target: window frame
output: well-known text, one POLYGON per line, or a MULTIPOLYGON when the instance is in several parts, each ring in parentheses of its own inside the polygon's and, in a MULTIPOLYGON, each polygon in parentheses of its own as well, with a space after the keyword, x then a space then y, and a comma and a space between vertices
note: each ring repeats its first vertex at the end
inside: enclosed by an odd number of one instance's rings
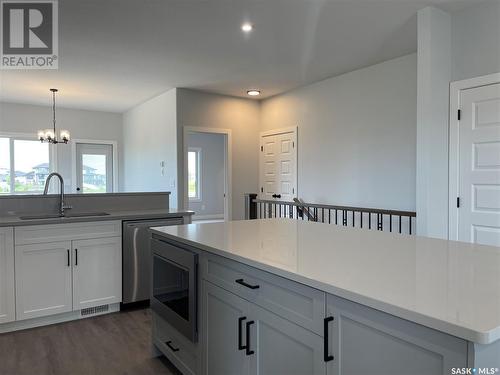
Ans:
MULTIPOLYGON (((36 135, 32 134, 22 133, 0 132, 0 138, 5 138, 9 139, 9 154, 10 186, 10 190, 8 194, 1 194, 0 196, 9 196, 16 195, 14 196, 33 195, 42 195, 42 193, 38 191, 15 192, 15 174, 14 143, 16 140, 25 141, 36 141, 40 142, 36 135)), ((48 144, 49 154, 49 172, 51 173, 57 170, 57 148, 53 144, 48 144)))
POLYGON ((202 172, 202 149, 199 147, 188 147, 188 159, 190 152, 196 152, 196 190, 197 194, 196 197, 189 197, 189 164, 188 167, 188 200, 191 202, 201 202, 202 200, 202 172))

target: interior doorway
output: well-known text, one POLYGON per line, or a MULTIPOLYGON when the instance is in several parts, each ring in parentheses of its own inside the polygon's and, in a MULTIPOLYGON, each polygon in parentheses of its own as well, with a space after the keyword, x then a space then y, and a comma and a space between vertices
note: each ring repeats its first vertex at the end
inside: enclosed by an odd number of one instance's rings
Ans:
POLYGON ((192 220, 227 220, 231 219, 230 174, 230 131, 222 129, 196 128, 184 128, 184 197, 185 207, 196 212, 192 220))
POLYGON ((453 83, 451 87, 450 140, 450 201, 449 205, 450 219, 450 239, 487 245, 500 246, 500 74, 491 75, 453 83))

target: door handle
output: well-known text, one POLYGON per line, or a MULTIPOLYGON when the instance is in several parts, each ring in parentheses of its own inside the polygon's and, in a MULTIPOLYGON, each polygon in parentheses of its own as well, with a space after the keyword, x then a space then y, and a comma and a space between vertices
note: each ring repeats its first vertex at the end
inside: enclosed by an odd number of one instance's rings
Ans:
POLYGON ((246 287, 250 289, 257 289, 261 287, 258 285, 252 285, 245 282, 244 279, 236 279, 235 282, 246 287))
POLYGON ((75 266, 78 266, 78 249, 75 249, 75 266))
POLYGON ((324 361, 327 362, 331 361, 335 358, 334 357, 333 355, 329 355, 329 329, 328 331, 329 326, 329 322, 333 321, 335 317, 331 316, 330 317, 326 317, 324 320, 324 361))
POLYGON ((70 261, 70 251, 71 250, 67 249, 67 267, 70 267, 71 266, 70 261))
POLYGON ((181 349, 173 347, 172 342, 173 341, 167 341, 166 344, 169 348, 170 349, 174 352, 176 352, 180 350, 181 349))
POLYGON ((246 323, 246 346, 245 348, 247 357, 249 355, 255 354, 253 350, 250 350, 250 326, 255 323, 254 321, 250 321, 246 323))
POLYGON ((246 349, 246 346, 242 344, 242 322, 248 318, 244 317, 240 317, 238 320, 238 350, 242 350, 246 349))

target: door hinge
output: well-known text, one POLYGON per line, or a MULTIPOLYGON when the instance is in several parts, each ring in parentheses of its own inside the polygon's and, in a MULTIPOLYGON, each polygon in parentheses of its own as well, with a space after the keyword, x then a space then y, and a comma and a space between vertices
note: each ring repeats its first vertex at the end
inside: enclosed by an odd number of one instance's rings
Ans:
POLYGON ((456 203, 458 209, 460 206, 460 197, 457 197, 457 200, 456 203))
POLYGON ((263 194, 263 187, 261 187, 261 191, 263 194))
POLYGON ((461 119, 461 111, 459 108, 458 113, 458 121, 462 120, 461 119))
POLYGON ((263 151, 263 146, 260 147, 261 151, 262 153, 263 151))

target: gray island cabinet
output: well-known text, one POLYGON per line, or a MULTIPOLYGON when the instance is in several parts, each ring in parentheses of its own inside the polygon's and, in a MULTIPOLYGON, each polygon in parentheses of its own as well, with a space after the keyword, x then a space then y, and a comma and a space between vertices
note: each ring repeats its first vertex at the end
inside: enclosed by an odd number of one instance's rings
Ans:
POLYGON ((456 374, 475 369, 477 374, 496 374, 500 365, 500 313, 499 282, 500 250, 496 248, 333 227, 327 225, 286 220, 252 220, 254 221, 203 224, 153 229, 153 238, 198 254, 198 341, 191 342, 154 313, 153 342, 183 373, 211 375, 227 374, 348 375, 456 374), (479 273, 495 269, 496 273, 479 273))

